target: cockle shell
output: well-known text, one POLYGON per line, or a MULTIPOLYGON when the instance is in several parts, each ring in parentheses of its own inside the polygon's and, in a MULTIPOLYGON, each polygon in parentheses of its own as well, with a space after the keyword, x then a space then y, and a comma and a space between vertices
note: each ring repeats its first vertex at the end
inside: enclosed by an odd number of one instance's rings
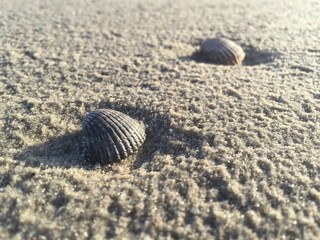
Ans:
POLYGON ((232 41, 228 39, 224 38, 216 38, 212 39, 209 39, 203 42, 200 49, 200 53, 203 55, 206 60, 210 62, 215 64, 230 65, 234 65, 240 63, 244 60, 245 56, 245 52, 243 50, 239 45, 232 41))
POLYGON ((137 121, 125 114, 111 109, 98 109, 88 114, 83 121, 84 136, 83 145, 85 157, 89 162, 96 163, 100 163, 104 164, 119 161, 137 152, 144 142, 146 138, 145 130, 144 126, 137 121))

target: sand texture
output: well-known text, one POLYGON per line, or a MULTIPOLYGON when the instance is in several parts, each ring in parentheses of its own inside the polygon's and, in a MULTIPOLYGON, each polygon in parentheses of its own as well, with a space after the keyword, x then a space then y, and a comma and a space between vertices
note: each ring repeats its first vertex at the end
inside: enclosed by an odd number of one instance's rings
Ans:
POLYGON ((316 0, 279 1, 231 0, 181 0, 175 1, 107 0, 0 0, 0 239, 320 239, 320 48, 320 2, 316 0), (83 161, 79 145, 82 137, 81 122, 87 113, 98 108, 110 108, 120 111, 146 124, 147 139, 138 155, 111 166, 91 165, 83 161), (202 61, 198 53, 202 40, 218 36, 229 38, 242 46, 247 55, 243 65, 229 66, 212 65, 202 61))

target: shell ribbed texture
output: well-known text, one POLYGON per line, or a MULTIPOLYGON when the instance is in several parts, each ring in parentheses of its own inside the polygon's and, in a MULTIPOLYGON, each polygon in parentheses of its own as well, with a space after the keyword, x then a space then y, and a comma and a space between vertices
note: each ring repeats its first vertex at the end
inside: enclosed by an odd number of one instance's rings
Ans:
POLYGON ((88 114, 83 121, 83 127, 85 135, 83 144, 85 156, 88 161, 95 163, 109 163, 118 161, 127 157, 137 152, 145 140, 146 136, 144 126, 137 121, 122 113, 111 109, 99 109, 88 114))
POLYGON ((200 51, 208 61, 217 64, 230 65, 234 65, 239 63, 243 61, 245 57, 245 53, 241 47, 234 42, 228 39, 224 38, 215 38, 213 39, 209 39, 203 42, 201 46, 200 51))

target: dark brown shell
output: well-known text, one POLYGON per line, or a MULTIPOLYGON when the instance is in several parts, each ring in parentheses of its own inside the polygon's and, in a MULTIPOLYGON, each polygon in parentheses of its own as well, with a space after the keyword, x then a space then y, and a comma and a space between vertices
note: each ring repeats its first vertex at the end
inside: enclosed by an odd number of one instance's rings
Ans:
POLYGON ((146 136, 144 126, 127 115, 117 111, 109 109, 98 109, 88 114, 83 121, 84 136, 83 145, 83 151, 87 160, 93 163, 110 163, 118 161, 127 157, 137 152, 145 140, 146 136))
POLYGON ((206 60, 210 62, 215 64, 230 65, 234 65, 240 63, 244 60, 245 56, 245 53, 241 47, 234 42, 228 39, 224 38, 215 38, 213 39, 209 39, 203 42, 200 49, 201 54, 203 55, 206 60))

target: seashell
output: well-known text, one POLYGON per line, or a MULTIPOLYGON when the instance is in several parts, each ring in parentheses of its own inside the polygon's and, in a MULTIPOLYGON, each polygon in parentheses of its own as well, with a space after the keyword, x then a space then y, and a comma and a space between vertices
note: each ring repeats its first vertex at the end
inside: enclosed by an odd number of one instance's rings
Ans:
POLYGON ((124 113, 109 109, 98 109, 88 114, 84 119, 82 124, 84 131, 83 150, 86 160, 93 163, 110 163, 118 161, 127 157, 132 154, 136 153, 144 142, 146 137, 144 126, 124 113))
POLYGON ((245 56, 245 52, 243 50, 239 45, 232 41, 228 39, 224 38, 216 38, 212 39, 209 39, 203 42, 200 49, 200 53, 203 54, 204 58, 208 61, 215 64, 230 65, 234 65, 240 63, 244 60, 245 56))

